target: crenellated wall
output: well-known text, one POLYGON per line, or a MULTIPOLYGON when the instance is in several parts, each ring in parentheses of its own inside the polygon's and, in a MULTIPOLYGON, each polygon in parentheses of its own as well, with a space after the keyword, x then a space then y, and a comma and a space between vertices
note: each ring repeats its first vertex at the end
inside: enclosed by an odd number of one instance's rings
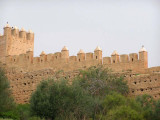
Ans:
POLYGON ((49 77, 54 77, 58 78, 55 72, 62 71, 64 72, 59 76, 63 76, 71 78, 75 76, 79 73, 78 69, 84 69, 88 68, 92 66, 102 65, 106 68, 111 68, 114 72, 119 74, 123 73, 128 83, 130 91, 130 95, 134 96, 139 95, 146 93, 158 98, 160 97, 160 67, 148 68, 148 53, 143 46, 138 53, 125 54, 119 55, 115 50, 110 57, 102 57, 102 48, 98 47, 92 52, 86 53, 82 50, 78 51, 77 56, 69 56, 69 51, 66 46, 59 52, 54 53, 50 54, 46 54, 42 52, 39 57, 34 57, 33 53, 34 51, 34 34, 32 31, 26 32, 24 29, 18 30, 17 27, 12 28, 7 24, 4 28, 4 34, 0 36, 0 62, 4 63, 7 73, 6 73, 11 85, 12 93, 17 103, 28 103, 31 93, 35 90, 37 86, 43 79, 47 79, 49 77))
POLYGON ((28 32, 26 32, 23 28, 20 30, 16 27, 11 27, 7 24, 4 28, 4 33, 1 37, 0 35, 0 62, 4 63, 5 61, 5 57, 9 55, 19 55, 23 53, 25 53, 29 50, 32 50, 33 52, 34 46, 34 34, 31 30, 28 32))
MULTIPOLYGON (((10 67, 15 67, 20 68, 25 70, 23 71, 32 71, 50 68, 54 68, 55 70, 59 70, 63 69, 65 71, 69 71, 84 68, 92 66, 99 65, 97 64, 103 65, 106 67, 108 67, 115 71, 122 71, 131 70, 136 72, 140 72, 142 73, 148 68, 145 64, 147 60, 147 58, 139 58, 137 53, 133 53, 128 55, 127 54, 119 55, 113 55, 110 57, 102 57, 102 51, 94 51, 94 53, 88 53, 80 52, 76 55, 78 56, 69 56, 69 51, 67 50, 62 50, 61 52, 57 52, 53 54, 45 54, 43 51, 39 57, 33 57, 33 51, 27 51, 27 53, 26 54, 14 55, 12 56, 10 55, 6 57, 6 65, 10 67)), ((145 57, 147 56, 147 52, 145 51, 141 52, 143 53, 139 52, 139 56, 141 54, 144 54, 145 57)))

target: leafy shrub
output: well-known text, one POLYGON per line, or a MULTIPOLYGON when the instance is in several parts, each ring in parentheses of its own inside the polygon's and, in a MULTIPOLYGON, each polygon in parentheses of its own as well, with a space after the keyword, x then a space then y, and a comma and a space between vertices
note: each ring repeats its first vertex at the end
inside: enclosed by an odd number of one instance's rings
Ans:
POLYGON ((64 80, 55 81, 53 80, 50 80, 46 81, 42 81, 40 85, 38 86, 37 90, 33 93, 30 101, 31 109, 33 115, 39 116, 43 118, 58 119, 61 117, 66 116, 64 117, 68 118, 72 116, 78 118, 76 119, 81 119, 85 117, 87 118, 92 112, 92 106, 91 99, 93 99, 89 96, 87 94, 84 90, 77 86, 70 85, 69 86, 68 81, 64 80))
POLYGON ((15 104, 13 99, 11 95, 11 92, 9 88, 10 88, 8 79, 7 78, 5 75, 4 68, 3 70, 0 66, 0 113, 3 112, 11 110, 13 107, 14 109, 14 106, 15 104))
POLYGON ((120 93, 124 95, 127 95, 129 91, 128 86, 126 81, 124 81, 122 77, 117 77, 114 75, 110 73, 112 72, 108 69, 101 67, 103 66, 100 66, 96 67, 90 67, 89 69, 85 70, 81 70, 79 75, 74 79, 79 82, 80 86, 90 93, 91 95, 96 96, 103 96, 107 94, 111 91, 114 91, 120 93))

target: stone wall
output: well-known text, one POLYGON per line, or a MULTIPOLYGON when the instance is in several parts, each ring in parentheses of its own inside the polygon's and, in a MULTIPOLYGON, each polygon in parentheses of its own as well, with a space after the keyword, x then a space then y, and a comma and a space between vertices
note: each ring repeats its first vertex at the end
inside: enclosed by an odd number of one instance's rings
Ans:
POLYGON ((36 88, 39 83, 44 79, 48 79, 48 77, 54 77, 54 78, 58 77, 56 73, 61 70, 63 71, 61 75, 67 77, 71 78, 78 74, 78 69, 85 69, 92 66, 102 65, 106 68, 111 68, 114 72, 119 73, 123 73, 128 83, 130 90, 130 95, 134 96, 139 95, 146 93, 151 95, 156 98, 159 98, 160 94, 160 67, 148 68, 148 53, 143 46, 138 53, 132 53, 128 55, 127 54, 119 55, 115 50, 110 57, 102 57, 102 50, 99 46, 93 51, 95 52, 86 53, 82 50, 78 51, 77 56, 69 56, 69 50, 65 47, 60 51, 62 52, 58 52, 51 54, 46 54, 42 52, 39 57, 34 57, 33 53, 34 49, 34 34, 32 31, 26 32, 23 28, 20 30, 16 27, 12 28, 7 24, 4 28, 4 34, 0 36, 0 62, 4 63, 7 73, 6 73, 11 85, 12 92, 17 103, 27 103, 29 99, 31 94, 36 88))
MULTIPOLYGON (((28 72, 22 72, 15 68, 10 68, 8 69, 7 70, 7 76, 10 82, 11 89, 16 102, 19 103, 28 103, 30 97, 32 93, 36 88, 39 83, 43 80, 45 80, 51 78, 57 79, 60 77, 69 78, 70 80, 78 74, 79 74, 79 70, 70 71, 66 72, 63 71, 58 74, 56 74, 60 72, 53 69, 44 69, 36 71, 28 72)), ((153 96, 156 99, 160 98, 160 72, 158 73, 148 73, 142 74, 136 73, 132 71, 127 71, 129 72, 124 71, 126 72, 114 72, 114 74, 122 75, 128 83, 130 92, 130 96, 135 96, 144 94, 148 94, 153 96)))
POLYGON ((5 61, 5 57, 8 56, 19 55, 25 53, 29 50, 32 50, 33 52, 34 46, 34 33, 31 31, 27 32, 22 28, 20 31, 17 27, 11 28, 8 24, 5 28, 4 26, 4 34, 0 36, 0 62, 4 63, 5 61))

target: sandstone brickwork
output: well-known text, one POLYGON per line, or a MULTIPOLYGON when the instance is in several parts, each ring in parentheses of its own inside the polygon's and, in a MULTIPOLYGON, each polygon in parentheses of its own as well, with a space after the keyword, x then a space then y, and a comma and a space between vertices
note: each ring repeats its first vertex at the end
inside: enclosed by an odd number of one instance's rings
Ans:
POLYGON ((36 88, 40 81, 49 77, 55 77, 58 71, 63 71, 62 76, 74 77, 78 72, 79 69, 85 69, 92 66, 103 65, 103 67, 110 68, 117 73, 125 73, 125 81, 127 79, 130 90, 130 95, 134 96, 139 95, 146 93, 152 95, 157 99, 160 95, 160 67, 148 68, 148 53, 143 46, 138 53, 134 53, 119 55, 115 50, 110 57, 102 57, 102 50, 99 46, 93 51, 95 52, 86 53, 82 50, 78 51, 77 56, 69 56, 69 51, 67 47, 63 47, 60 52, 56 52, 52 54, 46 54, 42 51, 39 57, 34 57, 33 53, 34 49, 34 34, 32 31, 26 32, 23 28, 19 31, 16 27, 12 28, 7 24, 4 28, 4 34, 0 36, 0 60, 6 68, 7 74, 15 100, 19 103, 24 103, 28 102, 31 94, 36 88))

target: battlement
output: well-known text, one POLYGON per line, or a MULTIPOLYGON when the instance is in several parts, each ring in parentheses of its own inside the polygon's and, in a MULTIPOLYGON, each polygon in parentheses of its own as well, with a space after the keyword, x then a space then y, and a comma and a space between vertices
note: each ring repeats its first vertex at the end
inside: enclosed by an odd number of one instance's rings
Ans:
POLYGON ((8 25, 7 24, 4 28, 4 32, 2 36, 6 36, 6 35, 18 38, 19 39, 32 40, 34 36, 34 32, 33 34, 32 30, 27 31, 29 32, 25 31, 24 27, 23 29, 22 27, 20 31, 15 25, 15 27, 11 27, 8 25))
POLYGON ((27 32, 26 32, 23 27, 20 31, 16 26, 14 27, 10 27, 10 25, 8 24, 4 27, 4 31, 3 35, 0 36, 0 62, 4 63, 5 61, 5 56, 12 55, 12 56, 15 55, 19 55, 23 53, 25 53, 30 49, 34 50, 34 33, 30 30, 27 32))
POLYGON ((159 90, 160 67, 148 68, 148 53, 144 47, 144 45, 137 53, 123 54, 119 55, 117 51, 114 51, 110 56, 104 57, 102 55, 102 48, 98 47, 92 52, 85 53, 84 51, 80 49, 76 56, 69 56, 69 52, 68 48, 64 46, 60 52, 50 53, 52 54, 46 54, 43 50, 38 57, 34 57, 34 34, 31 30, 28 32, 26 32, 23 27, 20 31, 17 27, 11 27, 7 24, 4 28, 4 34, 0 36, 0 62, 4 63, 7 71, 7 76, 10 82, 12 93, 17 103, 27 103, 30 97, 31 93, 35 90, 37 85, 43 80, 41 79, 46 79, 49 77, 53 77, 58 70, 63 70, 62 76, 65 76, 65 74, 71 78, 75 77, 78 73, 78 69, 84 69, 88 68, 92 66, 103 65, 104 68, 111 68, 114 72, 119 74, 122 73, 126 73, 125 78, 128 82, 129 87, 131 95, 139 95, 144 93, 148 93, 156 98, 160 97, 159 90), (144 76, 140 73, 150 73, 152 76, 144 76), (136 73, 140 74, 142 75, 136 75, 136 73))
POLYGON ((102 50, 98 46, 94 51, 94 53, 91 52, 87 53, 86 53, 82 50, 80 50, 77 54, 77 56, 69 56, 69 50, 64 46, 61 51, 62 52, 57 52, 50 54, 45 54, 45 52, 43 50, 39 57, 33 57, 33 51, 31 50, 28 51, 24 54, 10 56, 12 55, 10 55, 6 57, 6 64, 10 66, 19 67, 24 68, 30 70, 37 70, 44 69, 49 67, 57 69, 63 69, 67 71, 74 70, 80 68, 88 67, 96 65, 103 65, 117 71, 128 70, 141 71, 141 72, 148 68, 148 66, 144 63, 148 63, 147 55, 147 51, 145 50, 140 50, 139 53, 132 53, 128 55, 126 54, 119 55, 115 50, 111 55, 111 57, 102 57, 102 50), (143 54, 143 58, 142 56, 143 54))
POLYGON ((29 32, 26 32, 23 27, 20 31, 16 26, 14 27, 10 27, 8 23, 4 28, 4 33, 0 38, 0 61, 2 61, 8 65, 10 67, 14 67, 23 69, 27 71, 38 70, 48 68, 53 68, 57 70, 62 70, 69 71, 88 67, 98 65, 103 65, 107 67, 111 68, 116 71, 129 70, 129 69, 135 71, 141 71, 141 72, 148 68, 148 58, 147 54, 148 54, 144 47, 143 46, 139 52, 139 53, 124 54, 120 55, 119 55, 117 51, 113 52, 110 57, 102 57, 102 48, 98 47, 92 52, 86 53, 82 50, 80 50, 77 54, 77 56, 69 56, 69 52, 68 48, 64 46, 60 52, 58 52, 50 54, 45 54, 45 52, 42 52, 39 57, 33 57, 34 49, 34 34, 30 29, 29 32))

